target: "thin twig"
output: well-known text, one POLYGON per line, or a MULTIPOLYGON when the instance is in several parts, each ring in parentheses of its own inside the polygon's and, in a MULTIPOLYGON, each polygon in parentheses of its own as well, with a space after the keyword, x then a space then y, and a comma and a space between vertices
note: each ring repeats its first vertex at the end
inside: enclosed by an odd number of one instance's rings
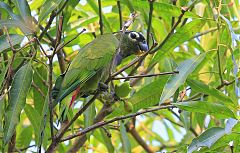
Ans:
POLYGON ((161 106, 154 108, 149 109, 137 112, 138 113, 135 113, 123 116, 117 117, 114 118, 108 121, 102 121, 95 124, 86 128, 79 132, 75 134, 68 136, 67 137, 62 139, 61 142, 69 140, 79 136, 81 136, 100 127, 104 126, 108 124, 112 123, 116 121, 123 120, 128 118, 132 118, 143 114, 155 111, 156 111, 163 109, 172 108, 176 107, 172 105, 169 105, 165 106, 161 106))
POLYGON ((122 17, 121 4, 120 0, 118 0, 117 3, 119 15, 120 29, 121 31, 122 27, 122 17))
POLYGON ((148 23, 147 36, 147 43, 149 46, 150 34, 151 30, 152 18, 153 8, 153 4, 154 0, 149 0, 149 8, 150 6, 149 13, 149 19, 148 23))
POLYGON ((99 13, 98 11, 99 15, 99 19, 100 31, 101 36, 103 33, 103 26, 102 15, 101 4, 101 0, 98 0, 98 5, 99 13))
POLYGON ((219 29, 216 27, 214 28, 212 28, 205 31, 201 33, 196 34, 196 35, 189 39, 199 38, 197 37, 199 37, 207 34, 215 31, 219 29))
POLYGON ((56 16, 60 13, 61 13, 61 12, 65 7, 68 1, 69 0, 66 0, 62 6, 56 13, 55 9, 51 14, 48 22, 47 23, 46 27, 45 27, 39 37, 38 38, 40 42, 41 40, 46 33, 49 28, 50 28, 53 21, 56 16))
POLYGON ((128 79, 133 78, 137 78, 150 77, 154 77, 162 75, 170 75, 168 74, 172 75, 170 74, 176 74, 180 72, 178 71, 175 71, 171 72, 166 72, 155 74, 140 75, 129 76, 123 77, 115 77, 111 79, 113 80, 128 79))
MULTIPOLYGON (((172 26, 172 28, 175 23, 175 17, 172 17, 172 24, 171 24, 172 26)), ((172 4, 176 6, 176 4, 177 0, 172 0, 172 4)))
POLYGON ((52 142, 55 141, 54 136, 54 132, 53 128, 54 130, 53 121, 53 114, 52 99, 52 82, 53 66, 53 57, 49 57, 49 66, 48 81, 48 85, 49 83, 48 90, 48 94, 49 104, 50 120, 50 124, 51 134, 52 142))
POLYGON ((83 33, 87 30, 84 28, 85 29, 81 29, 83 30, 79 33, 73 38, 67 42, 61 45, 58 45, 60 46, 56 49, 56 53, 57 52, 62 49, 67 45, 77 38, 83 33))

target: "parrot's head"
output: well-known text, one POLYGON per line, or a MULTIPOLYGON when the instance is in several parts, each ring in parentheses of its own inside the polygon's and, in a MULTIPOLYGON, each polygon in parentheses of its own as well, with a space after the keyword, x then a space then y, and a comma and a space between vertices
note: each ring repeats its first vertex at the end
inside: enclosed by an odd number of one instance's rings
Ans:
POLYGON ((120 51, 116 56, 116 60, 115 58, 116 64, 117 65, 119 65, 123 59, 133 54, 140 56, 143 55, 144 52, 148 51, 148 46, 146 42, 145 38, 142 33, 134 31, 127 31, 123 33, 121 32, 115 33, 116 38, 120 41, 120 51))
POLYGON ((133 31, 126 31, 122 36, 122 40, 120 46, 120 50, 124 58, 125 57, 126 57, 133 54, 140 56, 145 52, 148 51, 148 46, 145 38, 142 33, 133 31))

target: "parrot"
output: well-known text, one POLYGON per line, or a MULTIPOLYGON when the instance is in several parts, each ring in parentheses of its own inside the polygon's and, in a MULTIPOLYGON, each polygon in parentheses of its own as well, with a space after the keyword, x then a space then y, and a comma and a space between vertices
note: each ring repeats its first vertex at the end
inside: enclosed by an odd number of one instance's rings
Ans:
POLYGON ((109 76, 111 64, 115 67, 120 64, 123 59, 133 54, 140 56, 145 52, 148 51, 148 46, 146 42, 145 38, 142 33, 134 31, 120 31, 120 32, 104 34, 99 36, 85 46, 81 48, 70 64, 67 70, 56 79, 55 85, 52 90, 53 106, 54 108, 57 103, 61 102, 65 97, 72 93, 73 93, 71 101, 69 106, 70 108, 77 97, 86 97, 94 93, 98 89, 100 85, 106 81, 109 76))

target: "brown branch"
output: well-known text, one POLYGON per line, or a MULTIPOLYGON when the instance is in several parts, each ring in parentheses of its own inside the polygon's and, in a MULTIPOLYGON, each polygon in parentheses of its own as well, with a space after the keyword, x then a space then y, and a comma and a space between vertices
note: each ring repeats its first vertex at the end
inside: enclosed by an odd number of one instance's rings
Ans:
POLYGON ((136 127, 132 124, 134 123, 130 123, 130 125, 127 125, 127 130, 133 137, 138 143, 138 144, 142 146, 144 150, 148 153, 154 153, 154 151, 150 148, 148 144, 146 144, 146 143, 139 134, 135 128, 136 127))
POLYGON ((51 14, 48 22, 47 23, 46 27, 45 27, 39 37, 38 38, 40 42, 41 40, 45 34, 46 34, 48 29, 50 28, 53 21, 56 16, 60 13, 61 13, 61 12, 65 7, 68 1, 69 0, 66 0, 62 6, 56 13, 55 9, 51 14))
POLYGON ((54 138, 54 133, 53 118, 53 114, 52 99, 52 82, 53 66, 53 57, 49 57, 49 64, 48 83, 49 84, 48 89, 48 94, 49 104, 50 120, 50 124, 51 134, 52 142, 55 141, 54 138))
MULTIPOLYGON (((59 19, 59 23, 57 33, 57 37, 55 43, 55 49, 57 48, 61 41, 62 34, 63 22, 63 16, 60 16, 59 19)), ((59 64, 59 66, 62 74, 63 73, 64 73, 66 69, 64 57, 62 48, 61 51, 60 49, 57 53, 57 56, 59 64)))
POLYGON ((155 74, 140 75, 129 76, 123 77, 115 77, 111 79, 113 80, 128 79, 133 78, 137 78, 150 77, 154 77, 162 75, 176 74, 180 72, 177 71, 172 71, 174 72, 166 72, 155 74))
POLYGON ((79 136, 81 136, 100 127, 101 127, 114 122, 116 121, 123 120, 128 118, 132 118, 143 114, 155 111, 161 110, 162 109, 173 108, 176 106, 171 105, 167 105, 165 106, 161 106, 154 108, 149 109, 137 112, 138 113, 135 113, 123 116, 117 117, 114 118, 108 121, 101 121, 91 126, 90 126, 75 134, 68 136, 67 137, 62 139, 61 142, 69 140, 79 136))
POLYGON ((8 144, 8 153, 10 153, 14 152, 14 150, 16 143, 16 131, 13 133, 13 137, 12 135, 10 142, 8 144))

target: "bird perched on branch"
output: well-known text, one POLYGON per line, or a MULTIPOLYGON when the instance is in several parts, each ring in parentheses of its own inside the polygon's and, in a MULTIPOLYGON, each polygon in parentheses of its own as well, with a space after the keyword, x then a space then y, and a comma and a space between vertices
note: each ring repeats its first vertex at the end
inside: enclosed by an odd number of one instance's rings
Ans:
POLYGON ((123 59, 133 54, 140 55, 144 52, 148 50, 148 46, 144 37, 141 33, 133 31, 127 31, 123 32, 119 32, 114 34, 107 34, 101 35, 88 44, 83 47, 76 56, 71 63, 68 69, 64 74, 60 75, 57 79, 54 87, 52 91, 52 96, 54 100, 53 106, 62 101, 68 95, 73 92, 72 99, 69 106, 70 108, 72 104, 78 96, 82 97, 93 93, 98 89, 100 85, 106 81, 109 76, 109 72, 111 65, 116 66, 120 64, 123 59))

